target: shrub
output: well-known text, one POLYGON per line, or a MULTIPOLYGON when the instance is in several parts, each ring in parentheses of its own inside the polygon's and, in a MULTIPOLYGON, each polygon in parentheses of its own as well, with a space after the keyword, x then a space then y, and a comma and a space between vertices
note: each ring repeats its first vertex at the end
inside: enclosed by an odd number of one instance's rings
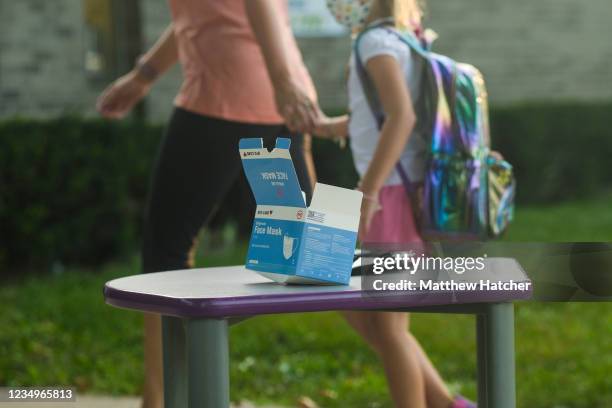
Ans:
POLYGON ((350 149, 348 145, 343 149, 336 144, 325 140, 317 139, 313 139, 313 144, 312 148, 318 181, 328 184, 331 184, 346 188, 354 188, 357 184, 358 180, 358 176, 354 168, 350 149))
MULTIPOLYGON (((71 117, 45 121, 14 119, 0 122, 0 272, 9 267, 48 267, 56 262, 94 265, 136 249, 140 238, 141 220, 149 184, 150 172, 162 131, 162 127, 138 122, 113 123, 97 120, 71 117)), ((518 200, 520 204, 548 202, 586 196, 612 186, 612 172, 609 161, 612 156, 612 135, 607 121, 612 105, 607 104, 525 105, 493 109, 491 113, 493 144, 514 165, 518 181, 518 200)), ((357 181, 349 149, 342 150, 336 145, 327 141, 314 140, 313 149, 319 181, 353 189, 357 181)), ((245 185, 237 184, 232 190, 222 213, 217 214, 212 224, 218 226, 230 218, 238 221, 241 231, 248 234, 251 220, 245 209, 245 185)))
POLYGON ((612 128, 609 123, 609 117, 612 111, 612 103, 598 104, 568 104, 552 105, 543 103, 516 106, 494 109, 491 113, 491 127, 494 148, 498 148, 513 165, 518 182, 517 198, 520 203, 543 203, 587 196, 599 192, 602 188, 612 187, 612 168, 609 161, 612 156, 612 128))
POLYGON ((98 120, 83 120, 76 118, 62 118, 57 120, 41 121, 11 120, 0 124, 0 265, 30 267, 48 265, 57 262, 97 264, 132 248, 138 239, 141 213, 148 185, 150 165, 160 133, 160 129, 135 123, 113 124, 98 120))

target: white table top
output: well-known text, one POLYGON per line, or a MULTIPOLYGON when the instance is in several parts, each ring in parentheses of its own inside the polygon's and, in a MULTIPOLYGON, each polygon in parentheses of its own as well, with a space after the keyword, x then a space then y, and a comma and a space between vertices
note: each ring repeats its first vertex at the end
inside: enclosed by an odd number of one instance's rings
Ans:
MULTIPOLYGON (((108 281, 104 290, 107 303, 124 308, 181 316, 233 316, 249 314, 278 313, 303 311, 375 308, 390 307, 389 298, 377 300, 377 296, 368 296, 361 289, 362 277, 353 277, 348 286, 282 285, 271 281, 241 266, 232 266, 183 270, 135 275, 108 281)), ((490 258, 487 265, 487 278, 502 281, 529 282, 527 276, 515 260, 506 258, 490 258)), ((522 299, 528 297, 512 291, 498 292, 487 293, 482 292, 464 293, 465 303, 482 301, 522 299)), ((409 307, 422 304, 424 293, 407 294, 403 292, 400 300, 397 295, 393 296, 393 305, 409 307)), ((450 303, 461 297, 461 293, 437 293, 426 296, 429 305, 450 303)), ((471 280, 464 275, 460 275, 457 280, 471 280)))

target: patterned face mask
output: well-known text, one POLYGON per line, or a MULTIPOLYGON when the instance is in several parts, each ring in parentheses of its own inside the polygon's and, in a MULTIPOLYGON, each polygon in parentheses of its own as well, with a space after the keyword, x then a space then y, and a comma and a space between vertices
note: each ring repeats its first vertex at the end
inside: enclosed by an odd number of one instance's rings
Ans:
POLYGON ((347 27, 352 32, 362 29, 369 14, 374 0, 327 0, 327 6, 331 13, 339 23, 347 27))

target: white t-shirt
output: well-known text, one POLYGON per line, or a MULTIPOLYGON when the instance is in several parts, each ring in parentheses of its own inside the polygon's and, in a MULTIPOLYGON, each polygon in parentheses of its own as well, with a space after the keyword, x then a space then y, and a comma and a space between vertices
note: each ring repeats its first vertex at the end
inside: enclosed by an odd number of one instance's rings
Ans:
MULTIPOLYGON (((378 143, 380 136, 376 121, 370 109, 357 71, 354 51, 350 58, 348 86, 350 112, 349 131, 354 162, 357 172, 361 177, 366 172, 378 143)), ((420 57, 413 57, 411 49, 394 34, 388 31, 393 28, 385 27, 379 27, 370 30, 363 35, 359 43, 359 50, 364 67, 371 58, 382 55, 391 56, 397 60, 404 74, 413 102, 417 101, 421 86, 422 64, 420 57)), ((427 144, 424 138, 413 130, 400 159, 400 163, 412 182, 422 181, 424 177, 427 152, 427 144)), ((384 185, 396 185, 402 183, 398 173, 395 168, 384 185)))

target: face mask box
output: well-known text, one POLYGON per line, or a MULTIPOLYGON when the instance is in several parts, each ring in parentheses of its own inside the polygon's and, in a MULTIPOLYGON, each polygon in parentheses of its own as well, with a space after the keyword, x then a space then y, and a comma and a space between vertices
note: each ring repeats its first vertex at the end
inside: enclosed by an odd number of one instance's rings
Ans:
POLYGON ((270 151, 263 146, 263 140, 259 138, 241 139, 239 146, 244 170, 257 204, 251 237, 245 267, 279 283, 322 284, 349 284, 357 235, 362 197, 362 192, 316 183, 310 207, 306 207, 304 196, 301 190, 289 151, 290 139, 278 138, 274 149, 270 151))

